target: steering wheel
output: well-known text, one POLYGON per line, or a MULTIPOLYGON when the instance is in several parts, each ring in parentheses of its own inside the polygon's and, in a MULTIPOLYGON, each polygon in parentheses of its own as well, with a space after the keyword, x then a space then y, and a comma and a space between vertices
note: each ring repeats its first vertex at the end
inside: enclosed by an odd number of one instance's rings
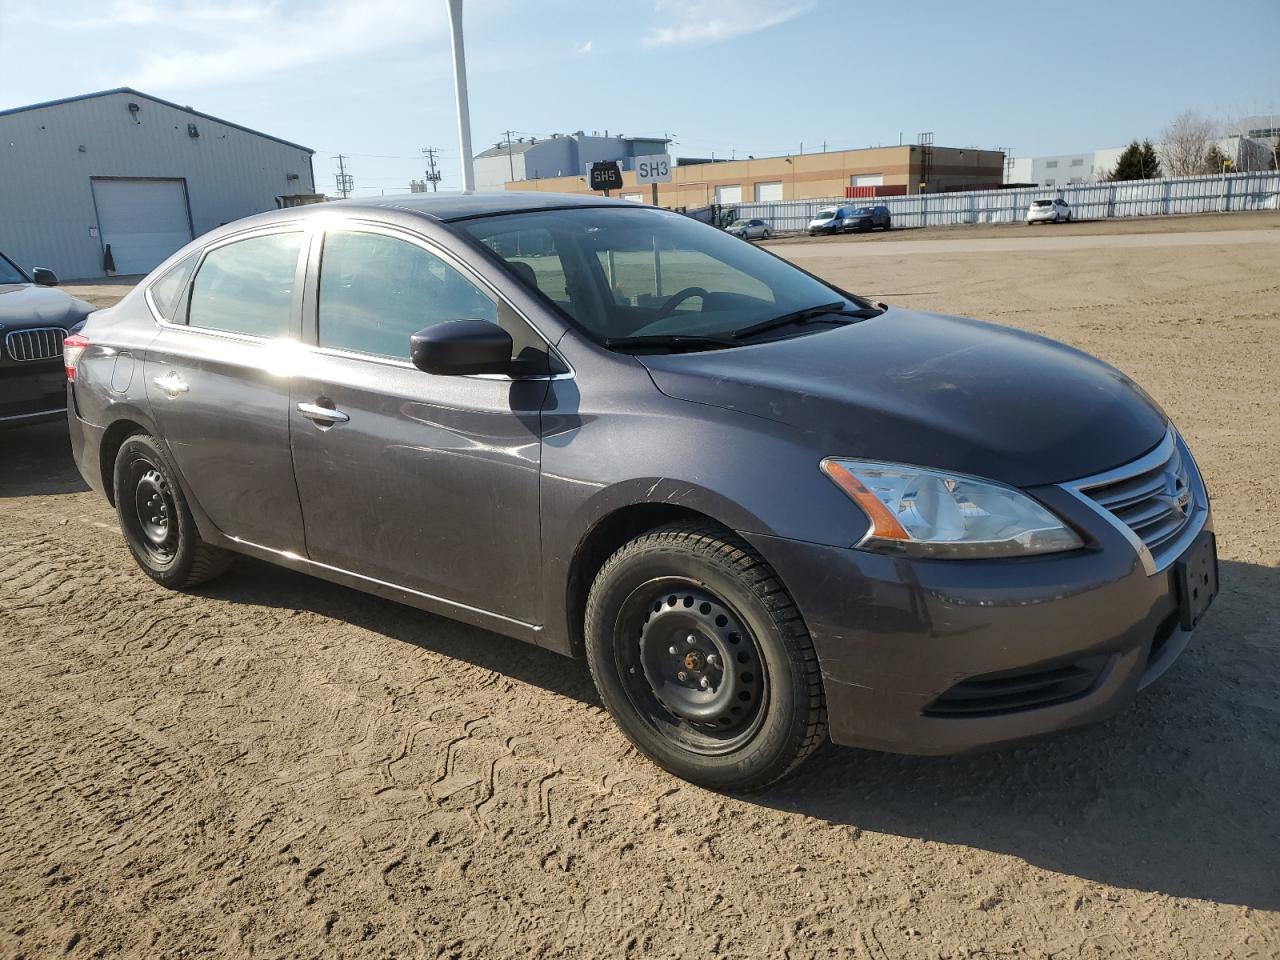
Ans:
POLYGON ((709 293, 702 287, 693 286, 682 289, 665 301, 658 310, 658 318, 663 318, 670 315, 677 307, 687 299, 696 296, 705 298, 709 293))

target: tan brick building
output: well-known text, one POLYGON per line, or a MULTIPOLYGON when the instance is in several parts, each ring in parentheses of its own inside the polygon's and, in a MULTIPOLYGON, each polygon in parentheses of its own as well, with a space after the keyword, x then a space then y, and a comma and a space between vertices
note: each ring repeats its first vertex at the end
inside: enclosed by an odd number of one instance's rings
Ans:
MULTIPOLYGON (((699 207, 715 202, 730 204, 755 201, 844 197, 848 187, 860 187, 890 195, 923 192, 933 193, 961 188, 1000 185, 1004 176, 1004 155, 1001 151, 907 145, 733 161, 681 163, 672 169, 672 182, 658 185, 658 204, 667 207, 699 207)), ((505 189, 565 193, 590 193, 585 173, 580 175, 507 182, 505 189)), ((636 184, 634 171, 624 170, 620 196, 650 202, 651 186, 636 184)))

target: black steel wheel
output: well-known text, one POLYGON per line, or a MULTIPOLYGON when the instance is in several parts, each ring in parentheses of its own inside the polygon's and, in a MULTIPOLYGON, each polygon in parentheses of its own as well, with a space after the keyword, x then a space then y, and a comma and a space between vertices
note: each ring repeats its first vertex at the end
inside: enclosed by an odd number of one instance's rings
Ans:
POLYGON ((652 728, 680 743, 690 751, 709 755, 726 753, 745 743, 758 728, 768 691, 766 667, 750 631, 738 614, 721 598, 696 581, 681 577, 655 579, 637 587, 624 603, 621 616, 629 623, 643 611, 643 619, 635 645, 619 644, 614 648, 615 664, 631 702, 652 728))
POLYGON ((816 656, 801 617, 775 573, 750 546, 727 530, 705 521, 689 521, 662 527, 627 543, 604 564, 594 582, 587 603, 585 634, 588 660, 602 700, 629 739, 647 756, 678 776, 713 789, 743 791, 761 788, 788 774, 825 739, 825 708, 816 656))
POLYGON ((130 461, 128 482, 133 488, 133 512, 130 518, 135 529, 140 534, 139 543, 157 565, 172 562, 178 539, 178 526, 175 519, 176 507, 169 485, 157 468, 142 456, 130 461))
POLYGON ((144 434, 135 434, 124 441, 117 454, 114 473, 114 492, 118 517, 127 544, 139 566, 153 579, 165 586, 178 589, 195 585, 221 574, 230 563, 231 554, 206 543, 201 539, 173 467, 157 439, 144 434))

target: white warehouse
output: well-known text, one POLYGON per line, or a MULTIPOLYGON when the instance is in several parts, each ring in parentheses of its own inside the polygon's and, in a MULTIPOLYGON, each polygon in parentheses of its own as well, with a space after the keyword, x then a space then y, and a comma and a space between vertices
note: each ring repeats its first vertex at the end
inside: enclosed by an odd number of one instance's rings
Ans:
POLYGON ((221 224, 261 211, 315 199, 311 149, 234 124, 129 88, 119 88, 0 112, 0 250, 24 268, 47 266, 66 279, 104 276, 112 265, 118 275, 146 273, 186 242, 221 224))

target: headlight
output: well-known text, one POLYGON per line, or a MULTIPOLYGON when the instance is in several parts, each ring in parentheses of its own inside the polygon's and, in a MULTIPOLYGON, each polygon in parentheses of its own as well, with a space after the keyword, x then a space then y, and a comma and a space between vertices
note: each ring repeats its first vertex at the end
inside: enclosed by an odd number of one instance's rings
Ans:
POLYGON ((1077 549, 1084 544, 1076 533, 1039 503, 1017 489, 963 475, 903 465, 828 457, 820 465, 824 473, 868 514, 872 526, 859 547, 950 559, 1024 556, 1077 549))

